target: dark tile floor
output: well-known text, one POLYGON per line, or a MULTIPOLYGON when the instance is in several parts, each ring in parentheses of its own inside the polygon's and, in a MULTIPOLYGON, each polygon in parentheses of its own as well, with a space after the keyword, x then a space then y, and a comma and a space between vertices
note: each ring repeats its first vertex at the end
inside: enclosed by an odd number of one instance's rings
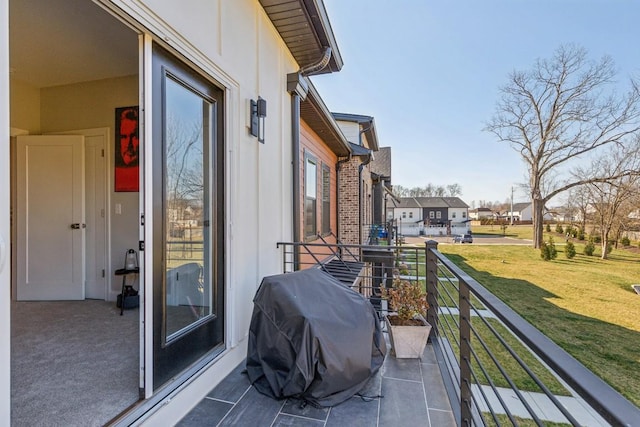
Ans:
POLYGON ((365 396, 383 396, 379 398, 366 399, 356 396, 339 405, 329 408, 316 408, 310 405, 302 406, 300 401, 295 399, 275 400, 259 393, 250 383, 244 372, 244 362, 240 365, 216 387, 189 413, 180 422, 177 426, 186 427, 213 426, 299 426, 309 427, 338 426, 386 427, 404 425, 434 427, 456 426, 431 344, 428 344, 422 359, 396 359, 388 353, 381 370, 369 382, 360 393, 365 396))

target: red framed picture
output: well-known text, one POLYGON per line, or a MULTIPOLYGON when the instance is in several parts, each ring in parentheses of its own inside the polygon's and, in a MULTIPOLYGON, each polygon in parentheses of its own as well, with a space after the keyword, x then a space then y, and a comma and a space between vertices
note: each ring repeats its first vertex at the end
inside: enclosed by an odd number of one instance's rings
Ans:
POLYGON ((116 108, 115 131, 116 136, 115 140, 114 179, 114 191, 119 192, 139 192, 139 139, 138 135, 139 127, 139 111, 138 106, 116 108))

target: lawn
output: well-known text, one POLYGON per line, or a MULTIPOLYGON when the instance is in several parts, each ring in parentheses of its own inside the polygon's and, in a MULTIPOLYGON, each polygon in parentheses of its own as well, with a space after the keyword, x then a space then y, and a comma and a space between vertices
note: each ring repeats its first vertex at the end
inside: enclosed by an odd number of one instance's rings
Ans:
POLYGON ((584 245, 576 242, 578 254, 573 260, 566 259, 562 245, 558 243, 558 259, 546 263, 541 259, 539 251, 527 246, 440 245, 439 249, 449 258, 577 359, 637 405, 640 405, 640 309, 640 296, 630 289, 631 284, 640 283, 640 255, 622 250, 614 250, 609 260, 601 260, 597 255, 590 257, 581 255, 584 245))
MULTIPOLYGON (((504 231, 504 236, 509 237, 532 240, 533 236, 533 230, 531 225, 514 225, 512 226, 508 225, 504 231)), ((500 225, 482 225, 478 226, 474 225, 471 229, 473 234, 503 236, 503 230, 500 225)))
MULTIPOLYGON (((519 390, 537 392, 541 392, 540 388, 516 361, 484 323, 479 318, 473 318, 471 322, 475 330, 507 373, 519 390)), ((556 395, 570 396, 570 394, 542 364, 496 319, 486 319, 487 321, 519 356, 550 391, 556 395)), ((490 384, 480 368, 480 363, 484 368, 496 387, 511 387, 487 352, 483 350, 476 336, 472 332, 472 341, 476 343, 475 354, 472 358, 472 369, 476 374, 478 382, 485 385, 490 384)), ((457 326, 460 322, 458 316, 440 314, 440 331, 454 347, 454 351, 459 352, 459 341, 457 337, 457 326)))

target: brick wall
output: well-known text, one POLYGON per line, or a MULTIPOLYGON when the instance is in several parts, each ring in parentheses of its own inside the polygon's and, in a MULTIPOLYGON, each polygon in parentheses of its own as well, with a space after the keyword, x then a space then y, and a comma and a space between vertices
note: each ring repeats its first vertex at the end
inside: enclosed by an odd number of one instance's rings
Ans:
POLYGON ((344 244, 359 244, 360 240, 359 207, 360 203, 359 194, 359 178, 358 169, 361 162, 359 157, 354 157, 346 162, 341 164, 339 172, 339 186, 338 190, 339 200, 338 204, 339 208, 338 216, 339 238, 344 244))

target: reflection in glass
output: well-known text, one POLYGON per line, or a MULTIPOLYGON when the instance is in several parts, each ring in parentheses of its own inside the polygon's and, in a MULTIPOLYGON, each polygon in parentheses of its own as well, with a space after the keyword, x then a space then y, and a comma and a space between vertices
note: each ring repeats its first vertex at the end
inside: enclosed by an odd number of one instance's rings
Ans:
POLYGON ((166 111, 165 122, 164 206, 166 290, 165 295, 165 340, 168 341, 215 314, 213 310, 210 252, 211 238, 211 171, 211 142, 212 104, 201 96, 168 76, 165 80, 166 111))

